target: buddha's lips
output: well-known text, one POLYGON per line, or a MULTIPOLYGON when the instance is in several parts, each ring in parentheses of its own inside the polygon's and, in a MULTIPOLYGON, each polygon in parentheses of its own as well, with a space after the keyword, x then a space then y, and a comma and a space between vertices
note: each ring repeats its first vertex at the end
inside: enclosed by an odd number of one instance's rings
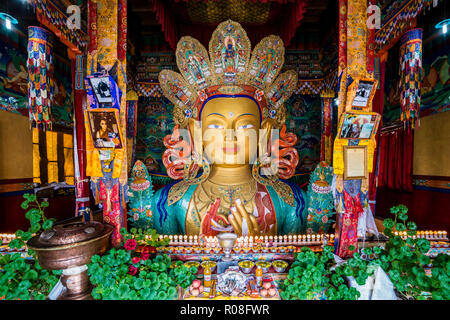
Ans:
POLYGON ((239 149, 238 146, 234 146, 236 147, 224 147, 223 150, 224 153, 230 153, 234 154, 238 152, 239 149))

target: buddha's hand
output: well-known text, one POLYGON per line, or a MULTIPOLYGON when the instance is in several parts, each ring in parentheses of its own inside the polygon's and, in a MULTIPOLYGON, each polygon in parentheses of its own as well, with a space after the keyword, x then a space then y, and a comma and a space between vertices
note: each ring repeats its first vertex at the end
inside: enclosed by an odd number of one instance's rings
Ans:
POLYGON ((246 210, 239 199, 234 200, 234 207, 231 207, 231 213, 228 217, 229 222, 233 226, 234 232, 240 236, 255 236, 260 235, 260 229, 255 217, 251 214, 248 214, 246 210))

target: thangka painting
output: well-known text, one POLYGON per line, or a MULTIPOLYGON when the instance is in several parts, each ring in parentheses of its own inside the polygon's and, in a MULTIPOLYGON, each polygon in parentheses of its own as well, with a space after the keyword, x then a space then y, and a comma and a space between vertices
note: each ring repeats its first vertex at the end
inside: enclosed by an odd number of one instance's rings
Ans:
MULTIPOLYGON (((27 78, 27 71, 26 60, 27 56, 26 49, 26 39, 19 38, 19 41, 25 41, 25 43, 20 45, 10 39, 6 42, 4 36, 0 42, 0 109, 19 114, 28 117, 27 78)), ((56 64, 55 69, 54 103, 51 110, 52 118, 52 122, 70 127, 73 123, 72 116, 72 89, 70 77, 70 65, 66 65, 57 59, 55 59, 56 64)))
POLYGON ((298 173, 312 172, 320 160, 321 126, 321 104, 320 97, 316 97, 300 95, 294 95, 285 103, 287 108, 286 126, 288 131, 293 132, 297 135, 298 140, 295 146, 299 156, 299 162, 296 171, 298 173))
POLYGON ((173 106, 170 101, 164 98, 139 97, 138 106, 137 125, 136 148, 136 160, 141 160, 146 166, 150 173, 159 173, 166 174, 166 169, 162 162, 162 155, 166 149, 163 143, 164 137, 172 132, 174 125, 172 114, 173 106))

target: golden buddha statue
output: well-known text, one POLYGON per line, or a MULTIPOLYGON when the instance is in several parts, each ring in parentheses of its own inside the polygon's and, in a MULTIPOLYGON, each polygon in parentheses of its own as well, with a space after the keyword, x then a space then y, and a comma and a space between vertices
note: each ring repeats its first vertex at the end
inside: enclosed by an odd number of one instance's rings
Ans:
POLYGON ((174 132, 163 140, 167 149, 162 158, 170 177, 177 180, 156 192, 151 203, 153 227, 162 234, 216 235, 221 232, 234 232, 240 235, 274 235, 302 232, 305 225, 303 213, 306 206, 304 193, 298 186, 285 180, 292 176, 298 163, 298 154, 294 146, 297 140, 295 134, 286 132, 284 103, 292 93, 298 83, 295 71, 288 71, 278 76, 284 62, 284 47, 281 38, 272 35, 265 38, 256 46, 252 53, 249 39, 239 23, 229 20, 220 24, 214 32, 209 45, 209 58, 205 48, 196 40, 190 37, 181 37, 176 50, 177 63, 181 74, 166 69, 159 74, 160 83, 166 97, 174 103, 174 132))

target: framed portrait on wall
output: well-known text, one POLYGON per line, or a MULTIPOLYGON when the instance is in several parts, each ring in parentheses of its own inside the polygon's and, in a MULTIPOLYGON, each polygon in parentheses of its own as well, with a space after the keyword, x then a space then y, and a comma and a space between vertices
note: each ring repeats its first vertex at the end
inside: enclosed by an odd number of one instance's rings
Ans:
POLYGON ((93 90, 98 103, 101 104, 112 104, 113 100, 112 96, 110 83, 109 78, 109 76, 105 76, 101 77, 90 77, 89 80, 93 90))
POLYGON ((344 180, 361 179, 368 179, 367 153, 368 151, 367 146, 344 146, 343 150, 344 166, 344 180))
POLYGON ((122 141, 118 119, 118 110, 111 108, 100 108, 87 111, 94 147, 99 148, 109 148, 122 149, 122 141))
POLYGON ((374 79, 357 79, 349 86, 347 96, 347 110, 355 110, 368 111, 376 91, 378 81, 374 79))
POLYGON ((344 112, 341 117, 339 125, 338 133, 338 137, 342 139, 371 139, 375 135, 378 128, 381 116, 379 114, 371 112, 344 112))

